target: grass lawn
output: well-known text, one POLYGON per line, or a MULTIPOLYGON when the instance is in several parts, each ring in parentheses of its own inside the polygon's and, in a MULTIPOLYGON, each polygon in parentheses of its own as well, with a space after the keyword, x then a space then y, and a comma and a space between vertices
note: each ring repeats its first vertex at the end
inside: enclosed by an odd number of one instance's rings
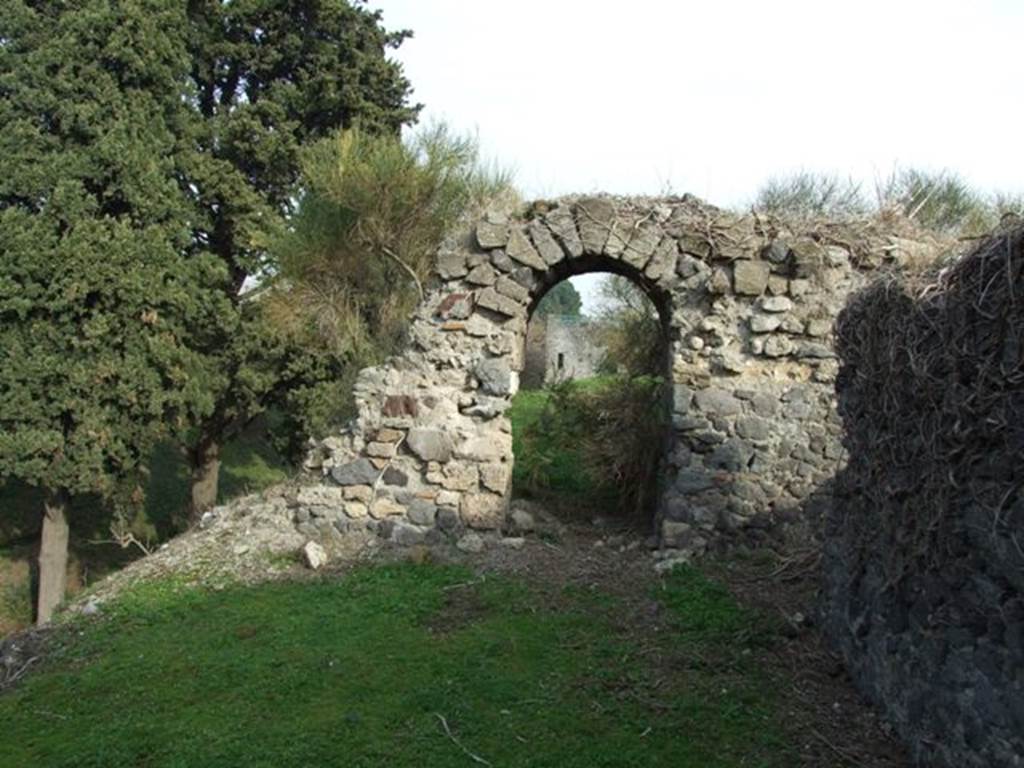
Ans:
POLYGON ((781 767, 794 764, 773 705, 772 687, 753 661, 752 646, 775 641, 771 626, 737 606, 727 592, 689 568, 672 572, 651 597, 660 603, 660 632, 623 621, 630 607, 602 591, 537 586, 511 577, 488 575, 482 580, 461 566, 408 565, 368 566, 332 580, 284 583, 206 592, 165 583, 147 585, 125 595, 102 620, 62 628, 45 665, 0 699, 0 767, 14 766, 190 766, 529 766, 533 767, 660 766, 683 768, 781 767))

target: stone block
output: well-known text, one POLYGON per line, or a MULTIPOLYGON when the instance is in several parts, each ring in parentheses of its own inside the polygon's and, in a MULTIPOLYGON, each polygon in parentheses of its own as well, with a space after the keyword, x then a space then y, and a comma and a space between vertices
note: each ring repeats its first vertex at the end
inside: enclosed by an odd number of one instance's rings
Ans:
POLYGON ((373 442, 369 442, 365 449, 368 456, 378 458, 391 458, 395 453, 395 443, 373 442))
POLYGON ((405 431, 387 428, 381 428, 376 433, 376 439, 378 442, 393 443, 399 442, 405 435, 405 431))
POLYGON ((512 455, 512 438, 509 434, 495 430, 489 430, 483 433, 466 439, 457 446, 456 454, 460 458, 481 462, 499 462, 509 459, 512 455))
POLYGON ((787 312, 793 309, 794 304, 790 298, 783 296, 769 296, 761 299, 760 306, 763 311, 771 313, 780 313, 787 312))
POLYGON ((501 223, 495 223, 485 220, 477 223, 476 234, 477 243, 484 249, 502 248, 509 242, 510 229, 507 222, 501 223))
POLYGON ((510 277, 504 275, 497 279, 495 286, 498 293, 521 303, 527 302, 530 297, 530 291, 510 277))
POLYGON ((523 305, 508 297, 500 294, 492 287, 488 287, 477 293, 477 304, 482 307, 509 317, 513 317, 526 314, 523 305))
POLYGON ((333 468, 330 473, 333 480, 340 485, 346 486, 371 485, 376 482, 380 474, 379 470, 366 458, 361 458, 333 468))
POLYGON ((708 286, 708 290, 713 294, 722 295, 728 294, 732 291, 730 272, 724 268, 718 267, 713 270, 711 274, 708 286))
POLYGON ((486 393, 497 396, 507 396, 513 393, 513 381, 512 372, 507 362, 501 358, 481 358, 474 367, 473 372, 480 384, 480 388, 486 393))
POLYGON ((427 534, 427 530, 418 526, 405 523, 400 521, 396 521, 391 531, 390 537, 391 541, 400 546, 416 546, 425 543, 427 534))
POLYGON ((318 570, 328 563, 328 556, 326 551, 321 545, 314 541, 309 541, 303 546, 302 551, 303 560, 307 567, 313 570, 318 570))
POLYGON ((367 504, 361 501, 346 501, 343 506, 343 510, 346 516, 352 519, 361 519, 366 518, 369 513, 367 504))
POLYGON ((769 333, 775 331, 781 326, 782 322, 781 318, 776 315, 753 315, 749 321, 749 326, 752 332, 757 333, 769 333))
POLYGON ((768 337, 764 343, 763 354, 768 357, 776 358, 786 356, 794 352, 796 347, 792 339, 787 336, 777 334, 768 337))
POLYGON ((788 291, 788 280, 784 277, 777 275, 772 275, 768 278, 767 289, 768 293, 774 296, 778 296, 785 295, 788 291))
POLYGON ((473 307, 473 299, 471 295, 466 293, 452 293, 447 296, 440 302, 436 311, 436 315, 444 320, 463 320, 469 318, 472 313, 473 307))
POLYGON ((696 406, 701 411, 721 416, 727 416, 737 414, 742 411, 742 402, 731 393, 723 389, 711 387, 696 391, 695 397, 696 406))
POLYGON ((452 455, 453 449, 452 440, 446 432, 439 429, 418 427, 410 430, 407 437, 406 444, 413 453, 424 461, 434 461, 442 463, 449 461, 452 455))
POLYGON ((603 198, 586 198, 577 202, 575 209, 577 225, 584 251, 593 254, 603 254, 616 213, 610 200, 603 198))
POLYGON ((666 280, 674 276, 679 255, 678 244, 673 238, 664 237, 660 242, 645 269, 644 274, 651 279, 657 281, 666 280))
POLYGON ((494 492, 503 494, 508 491, 511 477, 510 469, 508 463, 490 463, 480 466, 480 480, 483 487, 494 492))
POLYGON ((550 266, 556 264, 564 258, 565 254, 562 248, 556 241, 548 227, 538 219, 532 219, 528 226, 528 231, 534 246, 544 262, 550 266))
POLYGON ((741 260, 734 263, 733 270, 733 283, 734 289, 737 294, 756 296, 761 295, 766 290, 770 274, 770 267, 766 262, 741 260))
POLYGON ((373 501, 369 506, 369 515, 374 519, 379 520, 404 515, 406 511, 405 507, 394 500, 385 497, 381 497, 373 501))
POLYGON ((583 245, 571 210, 568 206, 560 205, 545 214, 545 220, 552 233, 569 255, 573 257, 580 257, 583 253, 583 245))
POLYGON ((525 234, 517 227, 512 230, 505 250, 508 256, 518 262, 533 269, 544 271, 547 266, 525 234))
POLYGON ((664 235, 659 225, 653 224, 643 224, 633 232, 629 239, 622 254, 622 261, 642 272, 647 266, 662 240, 664 235))
POLYGON ((469 272, 465 278, 466 281, 475 285, 486 286, 494 285, 497 279, 494 267, 489 264, 482 264, 475 267, 469 272))
POLYGON ((462 517, 465 524, 471 528, 485 530, 492 530, 500 528, 505 516, 506 506, 506 499, 502 496, 489 493, 469 493, 464 496, 462 503, 462 517))
POLYGON ((346 500, 356 500, 365 502, 369 502, 373 496, 373 488, 369 485, 355 485, 343 488, 343 498, 346 500))
POLYGON ((437 512, 437 505, 430 501, 418 498, 414 498, 407 504, 407 516, 409 521, 417 525, 426 526, 431 526, 435 523, 437 512))
POLYGON ((673 384, 673 412, 682 415, 688 414, 693 400, 694 392, 691 388, 683 384, 673 384))
POLYGON ((467 553, 474 554, 482 552, 485 547, 484 539, 478 534, 470 531, 458 539, 455 546, 461 551, 467 553))
POLYGON ((439 255, 436 268, 438 274, 441 278, 446 280, 455 279, 465 276, 468 272, 467 260, 466 255, 462 253, 453 252, 439 255))

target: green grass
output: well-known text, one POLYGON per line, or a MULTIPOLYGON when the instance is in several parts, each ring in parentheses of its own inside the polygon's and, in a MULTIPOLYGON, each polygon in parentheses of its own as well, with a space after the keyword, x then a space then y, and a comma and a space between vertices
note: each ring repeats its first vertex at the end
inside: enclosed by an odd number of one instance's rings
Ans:
MULTIPOLYGON (((512 428, 515 462, 513 470, 513 492, 518 495, 536 495, 556 504, 560 501, 584 507, 604 507, 609 501, 607 493, 596 493, 600 484, 590 477, 583 466, 583 458, 577 442, 560 430, 559 425, 544 420, 551 394, 548 390, 521 390, 514 396, 509 413, 512 428)), ((602 379, 595 378, 574 382, 570 385, 584 390, 600 387, 602 379)))
POLYGON ((524 582, 490 576, 481 581, 464 569, 430 564, 366 567, 336 582, 280 583, 208 593, 167 582, 135 589, 101 622, 68 626, 48 664, 0 699, 0 766, 146 766, 152 768, 223 766, 473 766, 473 761, 445 734, 440 714, 461 746, 497 766, 572 766, 779 767, 794 763, 772 708, 771 689, 733 636, 759 624, 693 570, 670 574, 657 594, 671 617, 671 632, 626 634, 620 624, 626 608, 609 595, 572 591, 542 597, 524 582), (650 665, 652 648, 670 655, 671 664, 650 665), (707 657, 715 646, 714 664, 690 663, 707 657))
MULTIPOLYGON (((39 529, 42 499, 38 490, 15 482, 0 485, 0 578, 0 597, 0 635, 31 623, 31 598, 27 564, 34 556, 34 545, 39 529)), ((151 461, 144 508, 133 523, 133 532, 140 540, 158 544, 175 533, 189 497, 189 472, 184 458, 174 445, 164 443, 155 449, 151 461)), ((136 549, 125 550, 116 545, 95 543, 109 538, 110 511, 99 497, 87 495, 74 498, 70 515, 71 529, 70 555, 75 566, 69 585, 70 595, 142 554, 136 549)), ((224 446, 217 501, 221 503, 243 494, 260 490, 285 479, 288 473, 286 464, 269 443, 261 422, 224 446)))

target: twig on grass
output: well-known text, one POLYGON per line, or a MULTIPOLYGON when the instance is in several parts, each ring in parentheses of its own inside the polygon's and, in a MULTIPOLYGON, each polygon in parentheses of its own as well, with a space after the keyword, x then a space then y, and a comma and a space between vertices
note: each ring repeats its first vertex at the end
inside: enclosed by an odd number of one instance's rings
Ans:
POLYGON ((453 734, 445 717, 439 713, 434 713, 443 726, 444 731, 448 738, 476 763, 493 767, 491 763, 485 759, 467 749, 453 734))

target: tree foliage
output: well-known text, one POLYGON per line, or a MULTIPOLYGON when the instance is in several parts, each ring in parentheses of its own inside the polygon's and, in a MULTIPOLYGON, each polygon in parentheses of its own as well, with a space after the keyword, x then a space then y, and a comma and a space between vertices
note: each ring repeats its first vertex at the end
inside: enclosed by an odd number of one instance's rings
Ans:
POLYGON ((599 290, 601 301, 597 325, 599 341, 605 352, 600 368, 605 372, 613 373, 621 372, 631 377, 663 374, 666 346, 661 320, 657 310, 650 298, 631 280, 623 276, 609 274, 602 280, 599 290))
MULTIPOLYGON (((273 251, 281 268, 259 302, 278 331, 290 337, 297 345, 331 359, 342 360, 353 370, 379 361, 403 346, 409 321, 433 267, 435 255, 446 233, 458 222, 508 190, 508 177, 480 162, 476 141, 452 134, 444 125, 422 129, 406 140, 387 134, 371 135, 359 129, 344 130, 311 146, 303 155, 303 194, 292 225, 273 251)), ((334 378, 317 394, 310 389, 305 429, 315 431, 338 417, 347 400, 334 378)))
MULTIPOLYGON (((222 375, 210 385, 213 406, 189 439, 189 453, 194 468, 193 519, 216 497, 217 454, 222 443, 271 405, 291 407, 309 403, 309 392, 340 376, 336 360, 292 344, 289 334, 275 333, 269 341, 261 306, 242 297, 250 282, 277 272, 269 247, 286 228, 301 195, 300 178, 303 148, 341 129, 357 125, 366 133, 397 136, 401 127, 415 120, 418 107, 407 104, 410 87, 399 66, 385 55, 408 36, 408 32, 389 32, 380 25, 380 13, 367 10, 364 3, 341 0, 192 0, 187 4, 189 77, 188 103, 192 109, 191 152, 184 167, 186 186, 199 213, 192 231, 192 250, 216 255, 231 276, 224 288, 236 311, 212 334, 196 345, 222 375)), ((301 414, 287 422, 297 426, 307 421, 301 414)))
POLYGON ((563 280, 551 288, 538 304, 535 310, 534 317, 544 317, 550 315, 556 315, 581 316, 582 300, 575 286, 568 280, 563 280))
POLYGON ((187 63, 182 55, 183 15, 156 1, 115 7, 103 1, 83 0, 67 11, 24 3, 6 4, 3 21, 6 39, 0 50, 0 198, 0 332, 3 363, 0 367, 0 472, 42 486, 113 494, 121 478, 135 471, 162 425, 186 426, 210 405, 204 361, 189 348, 194 337, 223 318, 227 308, 206 287, 224 282, 223 266, 209 257, 184 258, 193 210, 177 185, 179 133, 188 118, 178 97, 187 63))

